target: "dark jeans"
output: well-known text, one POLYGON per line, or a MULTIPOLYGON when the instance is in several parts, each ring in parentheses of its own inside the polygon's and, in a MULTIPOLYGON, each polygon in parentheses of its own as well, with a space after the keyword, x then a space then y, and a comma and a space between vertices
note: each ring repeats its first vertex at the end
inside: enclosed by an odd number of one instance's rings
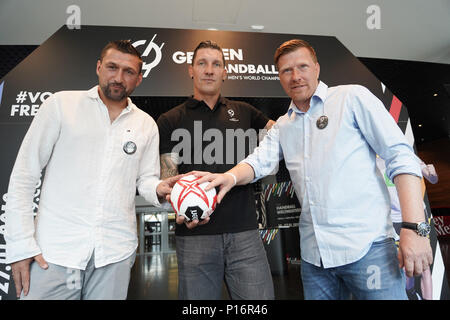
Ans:
POLYGON ((231 299, 274 299, 273 283, 267 258, 258 230, 251 230, 243 232, 214 235, 188 236, 176 236, 176 245, 178 264, 179 286, 179 298, 192 300, 197 299, 203 300, 210 299, 221 300, 223 279, 225 280, 231 299))

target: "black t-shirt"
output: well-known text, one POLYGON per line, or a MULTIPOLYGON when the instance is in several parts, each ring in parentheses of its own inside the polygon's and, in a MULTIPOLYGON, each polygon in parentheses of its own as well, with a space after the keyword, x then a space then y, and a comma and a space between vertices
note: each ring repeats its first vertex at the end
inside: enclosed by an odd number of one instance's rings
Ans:
MULTIPOLYGON (((259 130, 264 128, 269 120, 262 112, 247 103, 229 100, 221 96, 212 111, 204 102, 192 98, 161 115, 157 121, 160 137, 160 154, 177 153, 181 161, 178 166, 178 173, 186 173, 194 170, 221 173, 228 171, 252 152, 257 143, 259 130)), ((209 223, 190 230, 184 225, 176 225, 176 235, 205 235, 240 232, 257 228, 256 211, 252 185, 235 186, 224 198, 212 214, 209 223)))

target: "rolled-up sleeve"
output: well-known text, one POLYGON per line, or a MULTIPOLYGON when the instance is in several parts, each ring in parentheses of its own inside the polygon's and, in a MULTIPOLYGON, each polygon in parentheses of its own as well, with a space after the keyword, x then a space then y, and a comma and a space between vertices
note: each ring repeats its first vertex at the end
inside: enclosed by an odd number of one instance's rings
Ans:
POLYGON ((139 172, 137 182, 137 187, 139 194, 143 196, 148 202, 157 207, 161 206, 156 191, 157 187, 162 180, 160 180, 160 169, 159 146, 159 137, 158 128, 155 122, 151 120, 149 136, 147 142, 142 159, 140 162, 139 172))
POLYGON ((392 117, 387 111, 382 102, 367 89, 361 86, 355 86, 356 89, 353 93, 352 106, 356 122, 365 138, 374 151, 386 162, 386 175, 393 181, 394 177, 400 174, 410 174, 422 178, 422 175, 419 163, 412 147, 392 117))
POLYGON ((255 177, 252 182, 256 181, 268 175, 273 174, 273 171, 277 169, 279 164, 279 161, 283 159, 283 156, 279 139, 279 130, 276 122, 271 129, 267 133, 257 148, 255 148, 254 152, 248 156, 248 157, 241 161, 241 163, 246 163, 252 167, 254 171, 255 177))
POLYGON ((35 229, 33 207, 33 200, 37 184, 40 178, 43 169, 47 164, 60 133, 60 115, 56 95, 52 95, 42 104, 37 114, 34 118, 25 136, 18 153, 10 178, 5 211, 6 215, 5 231, 6 253, 6 263, 11 263, 31 257, 41 253, 41 251, 34 237, 35 229))

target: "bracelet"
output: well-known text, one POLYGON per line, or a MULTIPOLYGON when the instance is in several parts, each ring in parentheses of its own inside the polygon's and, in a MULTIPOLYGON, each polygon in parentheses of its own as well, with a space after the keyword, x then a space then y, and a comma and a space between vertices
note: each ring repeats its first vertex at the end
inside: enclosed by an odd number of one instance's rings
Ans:
POLYGON ((233 187, 237 184, 237 180, 236 176, 232 173, 228 172, 223 173, 226 174, 227 174, 233 177, 234 181, 234 183, 233 187))

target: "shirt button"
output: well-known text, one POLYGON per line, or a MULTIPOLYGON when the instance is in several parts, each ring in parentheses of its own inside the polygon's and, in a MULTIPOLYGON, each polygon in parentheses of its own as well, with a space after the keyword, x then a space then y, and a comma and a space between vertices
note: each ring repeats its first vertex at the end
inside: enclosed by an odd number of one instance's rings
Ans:
POLYGON ((312 201, 310 201, 310 205, 314 205, 314 202, 312 201))

